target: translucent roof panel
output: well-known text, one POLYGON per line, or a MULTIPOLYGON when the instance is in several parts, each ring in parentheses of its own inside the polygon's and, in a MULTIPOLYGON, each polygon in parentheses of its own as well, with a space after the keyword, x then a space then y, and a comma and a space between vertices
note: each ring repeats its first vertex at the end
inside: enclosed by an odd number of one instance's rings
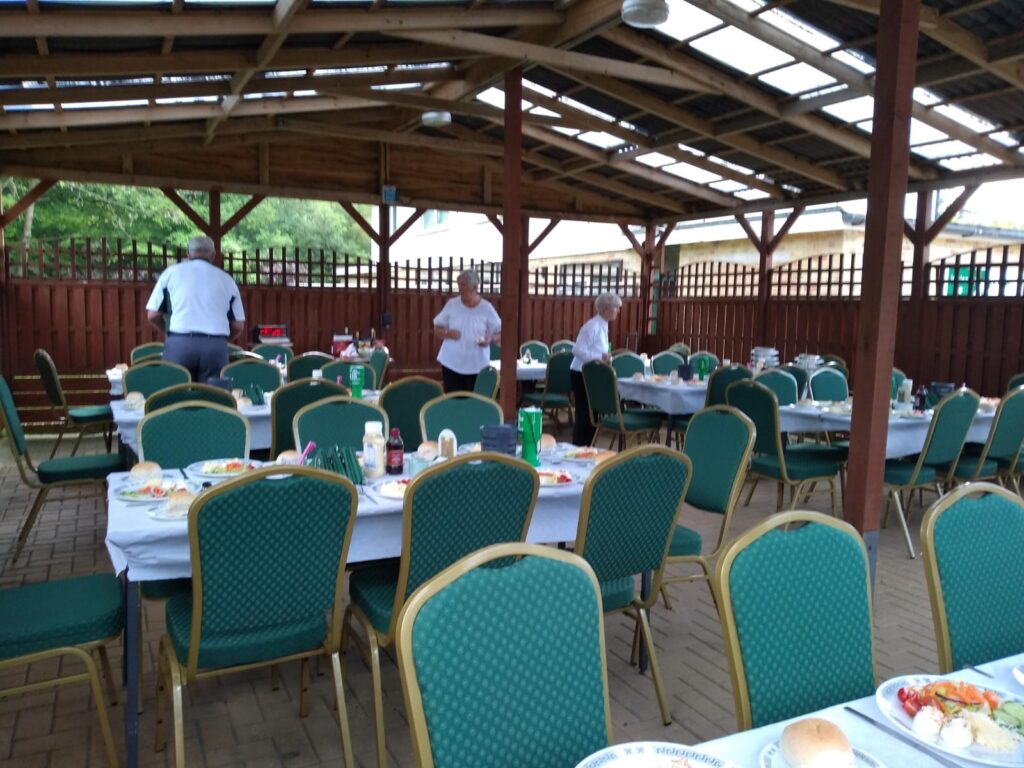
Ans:
POLYGON ((911 145, 921 144, 947 140, 950 137, 945 133, 921 121, 916 118, 912 118, 910 128, 910 141, 911 145))
POLYGON ((968 170, 990 166, 999 165, 1000 161, 996 158, 990 155, 983 153, 976 153, 976 154, 940 160, 939 164, 950 170, 955 171, 968 170))
POLYGON ((94 102, 77 102, 63 103, 62 107, 69 110, 84 109, 104 109, 130 107, 146 106, 149 102, 143 98, 139 100, 96 101, 94 102))
POLYGON ((674 163, 675 159, 669 156, 659 152, 653 152, 638 156, 635 159, 639 162, 654 167, 659 167, 674 163))
POLYGON ((684 162, 680 162, 662 168, 662 170, 690 181, 699 184, 706 184, 710 182, 722 180, 722 177, 698 167, 684 162))
POLYGON ((688 39, 721 25, 722 23, 720 19, 682 0, 668 0, 669 10, 669 17, 667 22, 657 27, 658 31, 676 40, 688 39))
POLYGON ((711 183, 709 187, 721 192, 730 194, 737 193, 748 188, 736 181, 729 179, 723 179, 723 180, 711 183))
POLYGON ((792 57, 770 45, 735 27, 727 27, 691 42, 692 47, 728 66, 748 74, 754 74, 792 62, 792 57))
POLYGON ((780 90, 790 94, 795 94, 813 90, 834 84, 836 81, 830 76, 810 65, 803 63, 798 63, 760 75, 758 79, 780 90))
POLYGON ((769 197, 768 193, 758 189, 748 189, 736 193, 736 196, 744 200, 750 201, 768 198, 769 197))
MULTIPOLYGON (((504 109, 505 103, 505 91, 492 87, 476 95, 476 99, 499 109, 504 109)), ((521 107, 524 111, 530 109, 533 105, 532 103, 522 99, 521 107)))
POLYGON ((961 141, 955 140, 944 141, 912 147, 912 151, 916 154, 929 159, 938 159, 974 153, 975 149, 971 146, 961 141))
POLYGON ((832 50, 840 44, 838 40, 801 21, 790 14, 778 9, 773 9, 760 15, 759 18, 792 36, 820 51, 832 50))
POLYGON ((875 69, 873 65, 869 63, 860 56, 848 51, 838 51, 832 54, 836 60, 853 68, 864 74, 872 74, 875 69))
POLYGON ((624 143, 622 139, 606 132, 588 131, 583 133, 579 133, 576 138, 587 143, 603 148, 609 148, 616 147, 624 143))
POLYGON ((824 111, 845 122, 855 122, 873 117, 874 105, 874 99, 870 95, 856 98, 823 107, 824 111))

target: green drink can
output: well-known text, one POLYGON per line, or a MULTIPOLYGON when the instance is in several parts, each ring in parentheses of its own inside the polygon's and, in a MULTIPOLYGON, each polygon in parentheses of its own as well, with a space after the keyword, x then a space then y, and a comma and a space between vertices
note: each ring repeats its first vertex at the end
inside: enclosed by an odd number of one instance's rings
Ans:
POLYGON ((350 367, 349 378, 350 388, 352 397, 359 398, 363 397, 364 371, 361 365, 354 365, 350 367))

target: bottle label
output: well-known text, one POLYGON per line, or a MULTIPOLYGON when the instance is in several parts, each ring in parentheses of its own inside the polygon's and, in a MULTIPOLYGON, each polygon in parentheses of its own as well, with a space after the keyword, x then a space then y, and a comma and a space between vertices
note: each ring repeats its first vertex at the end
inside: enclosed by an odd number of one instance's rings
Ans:
POLYGON ((387 458, 387 464, 388 468, 402 468, 404 461, 404 451, 395 449, 388 451, 387 458))
POLYGON ((363 446, 363 465, 365 470, 373 470, 377 469, 377 453, 375 444, 372 442, 364 441, 363 446))

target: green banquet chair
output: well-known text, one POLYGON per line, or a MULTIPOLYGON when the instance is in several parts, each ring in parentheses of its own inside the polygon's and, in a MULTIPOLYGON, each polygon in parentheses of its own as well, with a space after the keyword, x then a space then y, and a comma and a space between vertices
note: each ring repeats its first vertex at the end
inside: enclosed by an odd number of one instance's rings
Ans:
POLYGON ((294 356, 294 352, 292 346, 272 344, 258 344, 252 348, 252 352, 258 355, 267 361, 273 363, 280 358, 281 362, 286 365, 294 356))
POLYGON ((257 386, 265 392, 275 391, 282 385, 280 369, 274 364, 250 359, 234 361, 225 366, 221 372, 221 377, 232 380, 232 388, 247 390, 257 386))
POLYGON ((159 390, 147 398, 144 405, 144 413, 148 414, 154 411, 178 403, 188 401, 201 401, 215 404, 232 409, 237 409, 237 403, 232 393, 213 385, 190 382, 183 384, 179 384, 159 390))
POLYGON ((389 421, 386 412, 381 408, 359 399, 345 396, 335 396, 319 400, 299 409, 293 419, 294 445, 305 447, 311 440, 321 447, 335 446, 362 451, 366 421, 378 421, 382 423, 384 436, 389 435, 389 421))
POLYGON ((406 451, 415 451, 423 440, 420 421, 420 411, 426 403, 444 394, 441 384, 435 380, 419 376, 409 376, 388 384, 381 392, 378 403, 388 415, 390 426, 399 428, 403 439, 406 451))
POLYGON ((550 351, 548 347, 544 342, 537 340, 529 340, 520 344, 519 354, 520 358, 524 357, 528 350, 532 360, 536 362, 542 362, 546 363, 550 355, 550 351))
POLYGON ((559 768, 575 765, 594 752, 607 746, 612 734, 600 589, 591 568, 580 557, 542 545, 496 544, 465 557, 421 586, 409 599, 399 617, 396 646, 403 691, 417 765, 450 768, 516 768, 527 765, 537 768, 559 768))
POLYGON ((667 553, 692 475, 691 459, 681 453, 659 445, 646 445, 624 451, 597 466, 585 482, 574 551, 593 568, 601 589, 604 615, 623 613, 634 621, 648 654, 651 674, 663 723, 669 725, 671 720, 646 611, 658 600, 667 553), (636 593, 636 577, 646 573, 653 574, 649 594, 638 597, 636 593))
POLYGON ((940 499, 926 513, 921 526, 922 557, 930 600, 941 674, 951 674, 965 667, 1024 652, 1024 592, 1018 586, 1024 582, 1024 560, 1020 556, 1020 542, 1024 537, 1024 501, 1007 490, 990 483, 978 483, 958 488, 940 499), (979 579, 979 563, 984 568, 983 576, 979 579))
MULTIPOLYGON (((161 639, 157 691, 156 750, 166 747, 165 698, 172 698, 172 726, 176 767, 185 767, 183 689, 191 683, 228 673, 301 660, 300 717, 310 714, 309 659, 330 660, 345 766, 355 768, 339 654, 346 562, 356 510, 357 491, 348 478, 308 467, 278 466, 253 471, 223 483, 196 498, 188 513, 189 544, 193 574, 193 590, 172 596, 166 604, 166 632, 161 639), (301 507, 301 525, 296 525, 297 505, 301 507)), ((198 690, 191 699, 201 698, 204 692, 198 690)))
POLYGON ((377 374, 375 368, 367 362, 359 360, 338 360, 329 363, 322 368, 323 378, 335 383, 340 375, 343 386, 351 388, 351 371, 357 367, 363 371, 363 389, 377 390, 377 374))
POLYGON ((906 379, 906 374, 900 369, 893 367, 891 375, 890 400, 896 400, 899 390, 906 379))
POLYGON ((480 441, 480 427, 485 426, 502 424, 504 420, 500 406, 493 399, 469 392, 454 392, 437 397, 423 405, 420 412, 420 429, 423 440, 437 441, 440 432, 446 428, 453 430, 457 442, 461 445, 480 441))
POLYGON ((700 350, 689 355, 689 362, 696 374, 699 364, 702 359, 706 359, 708 363, 707 371, 709 374, 717 369, 720 365, 720 361, 717 355, 707 350, 700 350))
POLYGON ((134 364, 124 372, 122 381, 124 394, 139 392, 146 398, 160 390, 174 385, 190 383, 192 379, 189 370, 179 364, 157 360, 152 360, 134 364))
MULTIPOLYGON (((751 371, 743 365, 733 364, 727 366, 721 366, 712 371, 707 380, 704 408, 720 405, 726 405, 726 391, 731 384, 737 381, 750 379, 754 376, 751 371)), ((677 447, 681 447, 681 442, 691 418, 692 414, 674 414, 669 417, 669 428, 675 435, 677 447)))
POLYGON ((275 459, 282 451, 295 449, 294 436, 294 417, 303 406, 331 397, 350 395, 348 388, 327 380, 316 380, 309 378, 290 382, 277 390, 271 400, 271 439, 270 458, 275 459))
POLYGON ((684 361, 682 357, 673 352, 665 351, 654 355, 651 359, 651 365, 652 373, 658 375, 666 376, 670 374, 674 371, 678 371, 679 367, 683 365, 684 361))
POLYGON ((539 391, 523 393, 521 400, 524 405, 537 407, 549 414, 557 427, 558 421, 558 413, 563 410, 567 411, 569 424, 573 424, 573 405, 571 395, 571 386, 570 367, 574 357, 571 351, 556 351, 548 359, 544 383, 539 391))
POLYGON ((131 351, 129 357, 129 364, 134 365, 140 362, 152 359, 161 359, 165 345, 161 342, 151 342, 135 346, 131 351))
POLYGON ((903 493, 920 489, 934 489, 941 497, 942 493, 941 485, 949 480, 961 454, 967 433, 977 411, 979 400, 978 395, 969 389, 961 389, 943 398, 935 407, 921 452, 913 457, 885 460, 884 486, 889 495, 883 520, 883 528, 888 520, 890 508, 894 504, 903 531, 909 554, 912 559, 916 556, 910 536, 907 521, 909 506, 904 503, 903 493))
POLYGON ((779 406, 795 405, 798 399, 798 382, 791 374, 776 368, 764 370, 756 376, 755 380, 770 389, 775 394, 779 406))
POLYGON ((662 595, 666 605, 670 607, 666 584, 706 580, 714 595, 711 575, 713 563, 719 556, 726 542, 732 518, 748 470, 755 437, 754 423, 736 408, 722 405, 708 407, 694 414, 686 431, 683 452, 690 460, 693 474, 686 496, 687 506, 719 516, 719 529, 714 549, 704 555, 702 537, 698 532, 679 523, 674 528, 667 558, 668 566, 699 566, 702 573, 664 577, 662 585, 662 595))
POLYGON ((39 348, 33 354, 43 387, 51 406, 59 412, 59 431, 48 458, 54 458, 64 435, 69 427, 78 427, 78 435, 70 455, 76 455, 82 440, 89 433, 98 432, 103 435, 107 453, 111 450, 114 427, 113 415, 109 404, 70 407, 68 403, 54 362, 48 352, 39 348))
POLYGON ((780 366, 779 369, 793 376, 797 383, 798 396, 798 400, 802 399, 808 396, 808 388, 809 374, 806 368, 791 363, 780 366))
POLYGON ((668 350, 685 358, 688 358, 690 354, 690 346, 682 342, 676 342, 669 346, 668 350))
POLYGON ((642 359, 637 354, 630 351, 625 351, 617 354, 612 358, 611 365, 614 371, 616 378, 630 378, 635 374, 644 374, 646 367, 642 359))
POLYGON ((810 396, 813 400, 828 402, 845 402, 849 397, 849 392, 847 379, 837 368, 821 367, 810 375, 808 385, 810 396))
POLYGON ((145 414, 136 429, 139 460, 154 461, 164 469, 183 469, 196 462, 227 458, 247 458, 249 454, 251 426, 248 419, 236 409, 203 401, 184 401, 145 414))
POLYGON ((870 572, 865 544, 854 527, 816 512, 790 512, 773 515, 732 542, 719 559, 714 578, 740 731, 795 717, 843 702, 871 695, 875 692, 870 572))
POLYGON ((321 352, 312 351, 295 356, 287 362, 287 381, 291 382, 312 377, 315 370, 322 369, 329 363, 334 362, 336 358, 321 352))
POLYGON ((375 389, 382 388, 390 361, 389 353, 379 346, 373 350, 367 362, 373 369, 375 373, 375 389))
POLYGON ((1014 483, 1019 494, 1019 484, 1013 470, 1019 465, 1024 444, 1024 386, 1011 391, 1000 400, 985 444, 967 443, 954 468, 952 480, 959 483, 991 479, 1014 483))
POLYGON ((474 383, 473 392, 490 399, 496 399, 499 385, 499 375, 498 370, 493 367, 488 365, 479 372, 474 383))
POLYGON ((46 459, 35 466, 30 455, 23 427, 18 414, 11 391, 4 377, 0 377, 0 418, 20 476, 25 485, 37 492, 33 503, 18 535, 11 558, 11 563, 17 561, 49 492, 53 489, 77 486, 92 486, 102 498, 104 513, 106 506, 106 478, 108 474, 119 471, 123 468, 122 459, 118 453, 107 453, 46 459))
POLYGON ((823 354, 821 357, 825 366, 829 366, 842 373, 845 378, 849 379, 849 367, 844 358, 833 354, 823 354))
POLYGON ((1018 373, 1012 377, 1009 381, 1007 388, 1008 392, 1013 390, 1021 386, 1024 386, 1024 373, 1018 373))
MULTIPOLYGON (((58 687, 86 681, 90 684, 108 763, 113 768, 120 765, 109 721, 108 706, 92 652, 96 650, 110 697, 117 704, 117 695, 106 646, 116 643, 124 625, 124 608, 121 582, 112 574, 91 575, 0 589, 0 673, 16 683, 11 687, 0 688, 0 698, 52 687, 58 687), (11 672, 30 665, 33 671, 18 682, 11 672), (58 676, 50 677, 51 672, 39 674, 45 668, 58 676)), ((88 750, 83 749, 77 754, 87 760, 88 750)), ((56 710, 61 712, 64 701, 61 697, 56 710)), ((14 729, 12 724, 6 733, 9 740, 14 729)))
POLYGON ((395 640, 399 616, 406 601, 425 582, 471 552, 496 543, 524 541, 530 523, 539 486, 539 478, 534 468, 512 457, 484 452, 450 459, 417 475, 406 488, 403 505, 402 550, 401 558, 354 569, 349 578, 350 601, 346 610, 341 649, 346 650, 348 638, 354 641, 370 667, 372 678, 378 764, 383 768, 387 764, 380 665, 380 648, 390 646, 395 640))
POLYGON ((555 342, 551 347, 551 351, 552 355, 562 352, 567 352, 572 353, 575 344, 573 340, 567 339, 563 339, 555 342))
POLYGON ((500 361, 501 357, 501 352, 500 345, 496 343, 491 342, 489 346, 489 360, 493 362, 494 361, 500 361))
POLYGON ((661 410, 638 408, 623 408, 618 391, 616 373, 612 366, 601 361, 592 361, 585 364, 582 372, 595 431, 592 444, 596 445, 601 433, 605 431, 610 432, 613 436, 609 446, 613 444, 617 435, 620 448, 625 447, 630 437, 634 437, 639 440, 645 434, 651 442, 657 442, 665 415, 661 410))

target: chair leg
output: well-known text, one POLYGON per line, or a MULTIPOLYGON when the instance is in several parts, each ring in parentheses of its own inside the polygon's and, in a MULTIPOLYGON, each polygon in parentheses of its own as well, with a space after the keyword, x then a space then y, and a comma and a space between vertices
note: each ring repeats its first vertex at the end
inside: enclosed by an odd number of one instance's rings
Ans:
POLYGON ((310 682, 309 657, 301 659, 300 670, 300 717, 308 717, 310 710, 310 682))
POLYGON ((117 706, 118 700, 117 686, 115 685, 111 667, 106 647, 107 646, 100 644, 97 649, 105 684, 109 693, 112 706, 117 706))
POLYGON ((831 507, 833 517, 837 518, 841 518, 837 505, 837 497, 835 479, 834 477, 829 479, 829 484, 831 507))
POLYGON ((280 689, 280 674, 277 664, 270 666, 271 690, 275 692, 280 689))
POLYGON ((902 501, 899 492, 894 489, 892 493, 899 521, 904 534, 910 558, 914 559, 916 555, 910 535, 902 501))
POLYGON ((374 700, 375 729, 378 764, 379 768, 386 768, 387 762, 386 743, 385 739, 382 683, 380 663, 380 652, 378 640, 375 631, 370 627, 366 627, 369 646, 374 700))
POLYGON ((668 594, 666 586, 667 586, 663 581, 660 591, 662 599, 666 609, 669 610, 673 610, 668 594))
POLYGON ((747 495, 747 497, 744 503, 744 506, 749 506, 755 491, 759 482, 759 478, 754 477, 750 485, 750 489, 747 495))
POLYGON ((891 491, 886 497, 886 506, 882 517, 881 526, 883 529, 887 527, 891 507, 892 495, 891 491))
POLYGON ((645 611, 637 608, 637 619, 647 650, 649 662, 649 666, 657 697, 663 724, 670 725, 672 721, 664 693, 663 686, 653 640, 645 611))
POLYGON ((805 482, 800 482, 792 487, 791 494, 790 510, 795 510, 799 499, 802 493, 805 482))
POLYGON ((143 623, 143 607, 144 601, 141 601, 138 608, 137 615, 138 619, 137 624, 137 635, 138 639, 137 648, 137 667, 138 671, 137 680, 137 714, 142 715, 144 710, 143 703, 143 696, 141 695, 143 676, 143 648, 144 644, 143 623))
POLYGON ((331 661, 336 697, 336 705, 346 768, 355 768, 350 729, 347 714, 341 665, 339 652, 335 651, 331 655, 331 661))
POLYGON ((184 732, 183 723, 183 704, 182 685, 180 667, 175 658, 170 664, 170 673, 173 719, 173 726, 175 750, 175 768, 185 768, 184 732))
MULTIPOLYGON (((83 651, 81 656, 86 666, 96 706, 109 763, 112 768, 119 768, 119 762, 110 725, 106 702, 97 670, 91 656, 83 651)), ((108 685, 113 682, 108 677, 108 685)), ((106 658, 104 654, 101 658, 106 658)), ((107 672, 109 676, 109 666, 107 672)))
POLYGON ((167 660, 164 653, 162 640, 158 651, 157 672, 157 680, 155 737, 154 748, 157 752, 163 751, 166 747, 165 706, 164 697, 166 690, 166 684, 169 673, 167 660))
POLYGON ((781 482, 777 482, 777 498, 776 511, 781 513, 784 502, 784 486, 781 482))
POLYGON ((49 457, 50 459, 54 458, 58 450, 60 444, 67 429, 67 425, 65 421, 61 426, 56 439, 51 450, 49 457))
POLYGON ((20 531, 11 562, 16 562, 20 555, 43 504, 50 488, 44 486, 37 494, 29 514, 24 523, 21 531, 20 531))

